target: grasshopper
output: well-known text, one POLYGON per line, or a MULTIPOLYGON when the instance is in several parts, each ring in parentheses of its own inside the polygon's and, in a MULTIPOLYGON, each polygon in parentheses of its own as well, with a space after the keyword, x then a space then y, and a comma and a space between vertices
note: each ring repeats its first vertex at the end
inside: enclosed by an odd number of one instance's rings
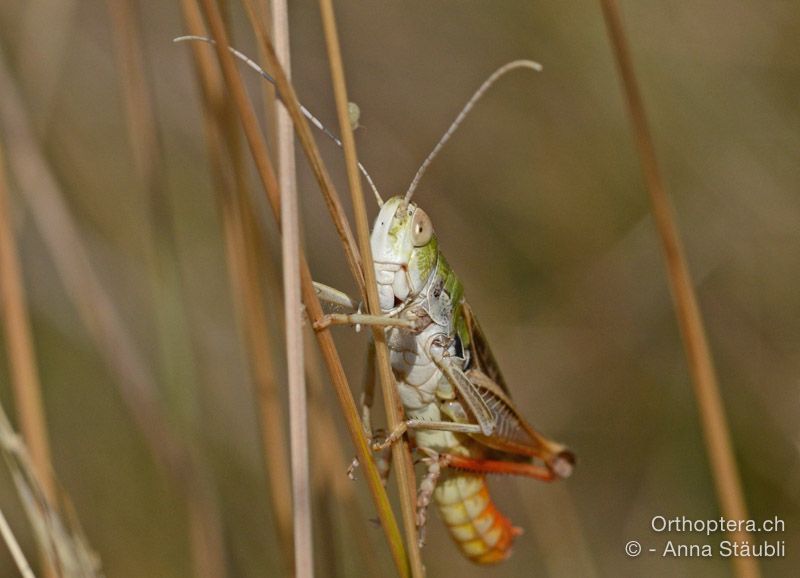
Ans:
MULTIPOLYGON (((406 194, 383 201, 366 169, 358 163, 380 206, 370 237, 381 311, 379 315, 362 315, 360 304, 342 292, 315 282, 320 299, 351 312, 328 314, 314 326, 317 330, 332 324, 376 325, 384 328, 393 374, 406 417, 397 429, 372 446, 375 451, 385 450, 407 433, 428 467, 419 489, 417 522, 422 543, 428 503, 433 499, 454 541, 466 557, 479 564, 497 563, 509 557, 514 538, 522 532, 497 510, 490 496, 485 477, 489 474, 514 474, 550 481, 570 476, 576 457, 564 446, 541 435, 525 419, 514 405, 507 385, 469 302, 464 297, 464 287, 442 253, 430 216, 411 199, 423 173, 478 100, 501 76, 516 68, 541 69, 536 62, 513 61, 499 68, 478 88, 418 170, 406 194)), ((375 375, 369 376, 362 400, 365 429, 372 440, 370 409, 375 375)), ((341 147, 341 141, 303 106, 303 115, 341 147)), ((273 84, 274 80, 247 56, 230 47, 231 52, 273 84)), ((201 37, 183 37, 175 40, 214 41, 201 37)))
MULTIPOLYGON (((374 450, 382 450, 408 432, 428 465, 428 473, 420 486, 418 524, 424 528, 425 508, 432 497, 455 542, 470 560, 483 564, 502 561, 510 555, 513 538, 522 532, 494 507, 484 478, 487 473, 519 474, 547 481, 570 476, 575 457, 567 448, 540 435, 522 416, 513 403, 505 381, 460 282, 441 251, 430 218, 422 208, 398 195, 384 202, 376 219, 371 238, 382 315, 374 319, 362 314, 330 316, 319 325, 330 323, 373 324, 385 326, 393 373, 407 419, 382 442, 373 445, 374 450), (535 459, 542 464, 528 463, 535 459)), ((321 298, 342 305, 346 302, 330 288, 317 284, 321 298)))
MULTIPOLYGON (((467 299, 461 282, 443 255, 429 215, 410 199, 424 171, 478 99, 502 75, 516 67, 539 68, 529 61, 515 61, 500 68, 478 89, 418 171, 405 196, 394 196, 382 204, 371 233, 371 245, 381 310, 381 315, 330 314, 318 324, 318 328, 333 323, 384 326, 394 378, 407 419, 382 442, 373 444, 375 450, 383 450, 408 432, 429 470, 419 487, 417 520, 422 541, 426 508, 432 497, 454 541, 466 557, 479 564, 497 563, 509 557, 514 538, 522 532, 494 507, 484 476, 490 473, 518 474, 546 481, 569 477, 576 459, 566 447, 539 434, 518 411, 487 340, 467 299)), ((324 285, 316 284, 321 299, 361 311, 352 299, 324 285)), ((371 379, 364 399, 372 398, 371 379)), ((368 407, 364 408, 365 423, 369 423, 368 407)))

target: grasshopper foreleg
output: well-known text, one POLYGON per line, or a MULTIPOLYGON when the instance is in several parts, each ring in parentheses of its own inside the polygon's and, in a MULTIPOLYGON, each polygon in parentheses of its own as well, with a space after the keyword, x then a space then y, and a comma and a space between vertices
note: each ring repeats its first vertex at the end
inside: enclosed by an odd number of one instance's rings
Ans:
POLYGON ((315 322, 313 326, 315 330, 319 331, 327 328, 332 325, 351 325, 357 327, 362 325, 386 327, 400 327, 414 331, 417 327, 417 323, 411 320, 392 317, 384 315, 373 315, 357 313, 353 314, 330 313, 324 315, 315 322))
POLYGON ((348 325, 355 326, 358 331, 361 325, 385 327, 400 327, 411 330, 417 330, 417 321, 398 318, 392 315, 375 315, 363 314, 363 304, 355 300, 342 291, 314 281, 314 287, 318 297, 322 301, 333 306, 345 309, 348 313, 334 312, 325 314, 313 324, 315 330, 319 331, 334 325, 348 325))
POLYGON ((350 464, 347 469, 347 475, 350 480, 355 481, 356 479, 355 471, 360 467, 360 462, 357 456, 354 456, 350 464))
POLYGON ((322 301, 331 305, 345 308, 353 313, 361 310, 361 303, 356 301, 345 293, 339 290, 321 283, 314 281, 313 285, 318 298, 322 301))

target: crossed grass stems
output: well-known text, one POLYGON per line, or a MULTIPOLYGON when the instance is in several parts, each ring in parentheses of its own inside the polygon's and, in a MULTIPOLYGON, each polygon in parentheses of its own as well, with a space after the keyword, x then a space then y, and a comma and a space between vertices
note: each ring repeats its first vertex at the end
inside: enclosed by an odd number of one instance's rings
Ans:
MULTIPOLYGON (((730 442, 702 324, 663 183, 658 172, 617 5, 613 0, 601 0, 626 93, 659 231, 665 250, 667 267, 692 373, 719 498, 725 514, 732 519, 746 515, 738 474, 731 455, 730 442)), ((332 6, 330 0, 321 0, 324 27, 330 59, 339 120, 356 222, 357 236, 353 236, 338 197, 320 157, 295 95, 278 62, 262 20, 258 19, 251 0, 244 0, 264 60, 275 75, 279 91, 282 95, 343 244, 348 263, 369 312, 377 312, 375 288, 369 252, 369 230, 350 124, 347 114, 347 99, 332 6)), ((201 0, 201 8, 217 46, 217 54, 222 70, 222 82, 209 60, 195 53, 199 82, 203 90, 210 145, 219 155, 215 162, 223 164, 230 162, 241 170, 241 155, 237 155, 229 138, 232 127, 231 112, 235 112, 241 122, 263 186, 280 227, 280 197, 275 176, 263 137, 258 130, 252 105, 246 95, 230 54, 223 48, 230 45, 222 16, 214 0, 201 0), (223 85, 227 88, 232 104, 223 95, 223 85)), ((322 354, 336 392, 381 521, 398 573, 403 576, 423 576, 414 521, 414 475, 408 447, 402 440, 393 449, 404 525, 406 550, 397 524, 362 434, 361 423, 337 352, 329 333, 324 330, 317 333, 322 354)), ((387 409, 387 421, 390 428, 395 429, 401 420, 381 330, 375 330, 374 335, 378 352, 378 368, 387 409)), ((306 308, 312 320, 318 320, 322 314, 303 255, 296 256, 306 308)), ((244 221, 236 225, 246 230, 253 213, 240 194, 226 200, 228 208, 244 221)), ((195 0, 182 0, 184 16, 192 33, 205 34, 195 0)), ((758 576, 758 570, 751 560, 737 561, 736 572, 738 576, 758 576)), ((252 264, 253 254, 237 256, 245 269, 252 264)), ((234 251, 251 252, 250 238, 243 241, 234 251)), ((240 272, 246 286, 254 271, 240 272)), ((243 301, 253 307, 252 291, 243 301)), ((296 517, 294 523, 303 523, 296 517)))
MULTIPOLYGON (((746 517, 743 494, 730 442, 730 438, 703 325, 670 203, 659 172, 617 4, 614 0, 600 0, 626 95, 659 236, 662 242, 667 270, 692 376, 718 496, 724 513, 734 519, 746 517)), ((369 231, 351 128, 348 116, 346 90, 331 1, 321 0, 321 6, 348 176, 354 209, 362 261, 357 260, 348 226, 333 188, 325 177, 326 173, 313 146, 313 139, 307 144, 302 136, 308 131, 295 96, 272 53, 266 33, 257 33, 269 68, 275 71, 279 93, 283 95, 322 190, 369 314, 378 313, 373 270, 369 250, 369 231)), ((413 506, 413 473, 407 445, 402 439, 394 448, 395 459, 412 576, 421 576, 423 571, 416 544, 413 520, 409 520, 413 506)), ((381 328, 373 328, 381 385, 386 401, 388 426, 395 431, 400 420, 396 410, 398 405, 381 328)), ((758 567, 752 559, 733 561, 737 576, 759 576, 758 567)), ((309 313, 315 322, 319 321, 318 301, 309 292, 310 277, 305 277, 304 286, 309 313)), ((212 22, 212 34, 217 42, 218 55, 224 69, 231 56, 224 52, 224 35, 214 31, 212 22)), ((393 540, 393 527, 388 527, 387 534, 399 572, 405 576, 405 567, 397 555, 400 550, 393 540)), ((391 520, 391 512, 382 512, 383 501, 380 491, 369 485, 382 517, 391 520)), ((332 378, 336 375, 333 358, 325 354, 332 378)), ((236 100, 243 123, 245 119, 245 104, 236 100)), ((358 437, 358 430, 348 418, 351 437, 358 437)), ((363 444, 356 443, 360 460, 364 463, 363 444)), ((253 139, 248 135, 254 157, 259 154, 253 147, 253 139)), ((348 405, 340 393, 342 406, 348 405)), ((748 535, 739 535, 734 538, 747 539, 748 535)), ((226 75, 229 88, 233 79, 226 75)), ((367 466, 368 479, 373 475, 367 466)), ((317 336, 326 335, 324 328, 317 336)))

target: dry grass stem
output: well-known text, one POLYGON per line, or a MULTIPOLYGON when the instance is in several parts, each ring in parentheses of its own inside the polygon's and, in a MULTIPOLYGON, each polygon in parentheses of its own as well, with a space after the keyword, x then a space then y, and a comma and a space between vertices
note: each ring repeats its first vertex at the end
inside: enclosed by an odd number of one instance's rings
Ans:
POLYGON ((12 530, 7 521, 2 509, 0 509, 0 532, 5 542, 20 573, 23 578, 36 578, 12 530))
POLYGON ((135 164, 141 183, 149 194, 156 194, 161 191, 160 161, 162 153, 158 137, 154 104, 147 80, 145 59, 142 52, 140 28, 134 4, 131 0, 107 0, 111 20, 117 65, 124 101, 129 138, 135 164))
MULTIPOLYGON (((721 509, 726 519, 743 520, 748 518, 745 501, 732 446, 728 425, 704 326, 676 224, 673 210, 659 168, 620 13, 616 0, 601 0, 602 7, 627 100, 645 180, 650 196, 653 217, 662 245, 672 293, 699 410, 712 472, 721 509)), ((734 557, 732 560, 737 577, 757 578, 760 574, 755 557, 734 557)), ((732 540, 753 542, 748 532, 738 531, 730 534, 732 540)))
MULTIPOLYGON (((260 51, 266 59, 266 69, 272 72, 279 95, 294 124, 298 139, 305 152, 314 175, 321 190, 332 220, 343 245, 348 264, 359 289, 360 294, 364 295, 364 283, 358 248, 343 209, 340 198, 325 166, 308 123, 301 111, 299 102, 294 90, 277 58, 275 48, 261 21, 251 16, 251 23, 254 28, 260 51)), ((251 8, 247 12, 255 16, 255 11, 251 8)), ((218 53, 220 48, 217 42, 218 53)))
MULTIPOLYGON (((193 451, 177 437, 161 407, 156 382, 139 349, 125 326, 113 300, 103 286, 92 264, 75 222, 64 200, 64 196, 32 133, 29 120, 12 78, 6 69, 4 58, 0 53, 0 126, 16 145, 9 152, 9 162, 34 221, 50 254, 67 292, 97 349, 117 376, 122 396, 150 450, 179 487, 202 496, 202 509, 195 512, 197 519, 209 529, 209 534, 220 531, 218 521, 202 518, 210 512, 209 503, 213 501, 208 485, 203 483, 202 467, 193 451)), ((208 544, 222 544, 221 538, 208 535, 208 544)))
MULTIPOLYGON (((287 449, 284 430, 284 413, 280 401, 280 392, 272 359, 273 346, 263 301, 260 264, 269 262, 262 258, 261 237, 251 198, 236 114, 230 99, 225 98, 224 86, 212 53, 200 45, 192 45, 197 80, 203 96, 204 122, 211 174, 220 207, 230 279, 238 321, 243 330, 250 368, 258 396, 259 420, 267 481, 267 495, 274 518, 281 552, 287 554, 292 551, 291 493, 287 449)), ((182 0, 181 4, 186 25, 192 34, 205 35, 206 31, 199 8, 194 0, 182 0)))
POLYGON ((350 527, 348 537, 352 542, 348 549, 365 567, 363 574, 369 576, 381 576, 378 560, 373 554, 368 535, 363 530, 366 516, 356 494, 356 486, 346 476, 342 475, 342 467, 352 456, 346 455, 331 412, 329 408, 321 365, 310 339, 306 339, 306 348, 305 355, 310 402, 312 447, 326 448, 315 461, 317 476, 321 487, 318 491, 333 495, 347 519, 350 527))
MULTIPOLYGON (((281 199, 283 285, 289 401, 290 437, 293 506, 294 570, 297 578, 312 578, 314 574, 308 424, 308 410, 303 349, 303 316, 300 280, 300 221, 297 194, 294 146, 294 133, 291 119, 283 107, 279 107, 277 117, 277 148, 279 187, 281 199)), ((289 35, 288 8, 283 0, 272 0, 276 54, 288 77, 291 67, 289 35)))
MULTIPOLYGON (((36 0, 38 1, 20 3, 22 8, 21 13, 17 55, 27 55, 36 54, 36 66, 28 66, 24 56, 17 61, 20 80, 26 94, 33 99, 29 106, 38 112, 33 121, 37 124, 34 128, 38 135, 44 135, 51 126, 57 107, 61 83, 68 68, 69 46, 75 36, 79 0, 36 0)), ((13 2, 3 2, 4 8, 12 6, 13 2)))
MULTIPOLYGON (((186 392, 197 381, 193 369, 195 365, 188 332, 188 325, 181 295, 181 284, 177 268, 177 250, 162 163, 164 157, 158 133, 155 103, 147 81, 147 70, 142 48, 141 31, 134 3, 130 0, 108 0, 122 91, 124 99, 130 143, 140 184, 147 197, 151 227, 148 234, 142 235, 148 244, 146 248, 149 258, 160 355, 161 374, 164 378, 164 383, 174 391, 186 392)), ((204 476, 203 491, 192 491, 187 494, 191 528, 191 550, 194 568, 198 575, 216 578, 227 574, 222 540, 216 535, 220 530, 219 521, 209 518, 217 511, 216 506, 202 503, 198 500, 215 499, 208 478, 204 476)))
MULTIPOLYGON (((325 448, 315 458, 312 478, 316 492, 333 493, 337 503, 349 522, 355 544, 349 551, 355 550, 355 556, 367 567, 366 576, 378 576, 380 573, 377 561, 372 554, 368 537, 362 529, 366 516, 356 495, 355 486, 346 476, 342 475, 343 467, 353 457, 346 454, 336 428, 333 414, 328 403, 326 385, 318 353, 312 345, 313 331, 309 331, 304 340, 304 358, 307 376, 309 404, 311 448, 325 448)), ((262 260, 264 277, 268 285, 267 289, 273 297, 274 308, 282 309, 281 287, 278 281, 279 277, 270 256, 262 260)), ((276 463, 274 459, 269 462, 270 469, 281 468, 284 464, 276 463)), ((271 346, 260 351, 274 351, 271 346)), ((318 517, 332 512, 322 512, 314 517, 318 517)), ((282 472, 288 471, 288 465, 282 472)))
POLYGON ((4 408, 0 404, 0 453, 9 469, 24 510, 33 529, 35 539, 47 564, 45 574, 66 578, 103 578, 99 558, 90 547, 74 515, 68 519, 71 525, 65 522, 45 495, 43 487, 34 468, 28 449, 24 442, 13 429, 4 408))
MULTIPOLYGON (((277 112, 280 105, 276 87, 269 82, 261 83, 265 124, 265 130, 270 150, 277 150, 277 112)), ((256 5, 256 0, 242 0, 253 30, 256 35, 273 30, 273 20, 270 0, 263 0, 256 5)), ((266 57, 259 47, 259 60, 264 61, 266 57)), ((259 40, 258 45, 263 46, 267 42, 259 40)))
MULTIPOLYGON (((397 524, 362 430, 359 415, 330 332, 324 330, 317 333, 317 338, 358 456, 363 466, 363 470, 394 560, 401 575, 408 576, 406 556, 397 524)), ((278 188, 263 138, 259 131, 254 112, 247 97, 232 56, 227 49, 228 40, 222 19, 213 0, 203 0, 204 11, 210 27, 227 86, 235 103, 260 177, 275 217, 280 220, 280 204, 278 188)), ((289 85, 275 58, 274 51, 271 46, 267 46, 267 55, 270 65, 274 70, 282 93, 300 134, 311 134, 302 120, 298 123, 299 106, 293 92, 284 90, 289 85)), ((314 321, 322 317, 322 310, 314 289, 308 266, 301 252, 300 264, 303 298, 309 318, 314 321)), ((346 225, 344 215, 340 212, 337 219, 346 225)), ((352 249, 345 254, 353 255, 352 249)))
POLYGON ((21 266, 14 233, 10 194, 6 169, 4 143, 0 139, 0 303, 2 307, 7 349, 18 417, 25 441, 30 449, 32 460, 46 496, 53 504, 57 503, 48 436, 40 382, 35 353, 21 266))
MULTIPOLYGON (((378 316, 381 311, 379 304, 375 274, 371 252, 369 227, 349 112, 345 78, 332 0, 320 0, 321 15, 328 53, 341 136, 343 144, 348 179, 354 210, 356 229, 365 277, 367 312, 378 316)), ((400 498, 411 572, 415 578, 421 578, 425 572, 420 553, 416 522, 416 486, 412 459, 407 440, 401 439, 392 449, 400 498)), ((394 431, 404 418, 391 367, 383 328, 372 327, 377 363, 385 405, 389 431, 394 431)))
POLYGON ((20 97, 6 68, 4 59, 0 57, 0 122, 8 138, 13 140, 16 146, 8 152, 9 163, 36 225, 53 259, 60 277, 95 343, 120 377, 123 395, 154 453, 176 473, 183 470, 183 452, 167 427, 167 421, 160 410, 155 381, 126 328, 112 300, 101 284, 70 213, 59 185, 37 144, 20 97))
MULTIPOLYGON (((39 374, 36 359, 21 266, 18 254, 12 216, 11 202, 3 143, 0 138, 0 302, 2 306, 6 343, 17 412, 24 438, 30 449, 33 464, 47 500, 55 510, 58 503, 39 374)), ((47 577, 54 576, 55 571, 49 564, 48 558, 43 555, 44 572, 47 577)))

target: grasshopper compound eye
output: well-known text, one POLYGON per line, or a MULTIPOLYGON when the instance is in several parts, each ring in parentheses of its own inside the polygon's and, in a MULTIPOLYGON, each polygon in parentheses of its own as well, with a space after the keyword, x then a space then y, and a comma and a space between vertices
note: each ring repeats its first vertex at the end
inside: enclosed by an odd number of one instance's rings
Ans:
POLYGON ((412 240, 415 247, 420 247, 426 245, 430 240, 433 233, 433 229, 431 221, 427 214, 421 209, 419 208, 415 211, 412 223, 412 240))

